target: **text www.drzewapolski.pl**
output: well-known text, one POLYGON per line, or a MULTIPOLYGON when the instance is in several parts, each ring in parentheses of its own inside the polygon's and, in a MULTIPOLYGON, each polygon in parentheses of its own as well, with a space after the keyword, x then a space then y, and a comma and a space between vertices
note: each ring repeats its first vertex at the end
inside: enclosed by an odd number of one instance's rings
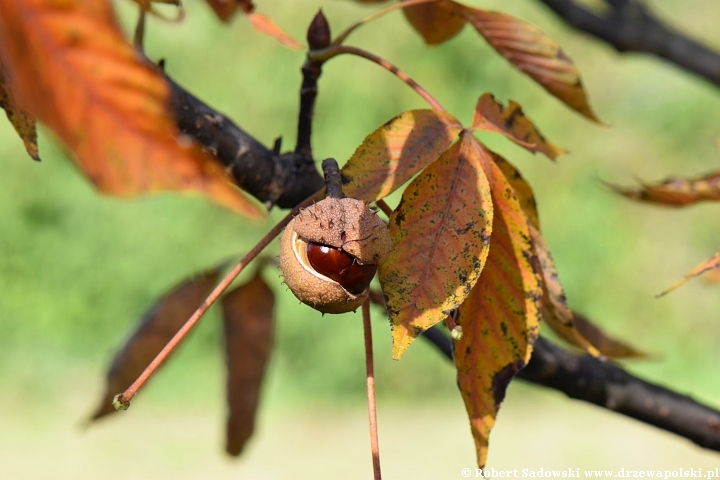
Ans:
POLYGON ((637 478, 666 480, 675 479, 685 479, 694 478, 708 480, 715 479, 720 480, 720 466, 714 469, 690 468, 679 468, 671 470, 654 470, 650 469, 640 470, 623 469, 617 470, 582 470, 578 468, 569 468, 561 470, 541 469, 514 469, 506 470, 467 468, 463 468, 461 473, 463 478, 484 478, 491 479, 508 478, 561 478, 626 478, 630 479, 637 478))

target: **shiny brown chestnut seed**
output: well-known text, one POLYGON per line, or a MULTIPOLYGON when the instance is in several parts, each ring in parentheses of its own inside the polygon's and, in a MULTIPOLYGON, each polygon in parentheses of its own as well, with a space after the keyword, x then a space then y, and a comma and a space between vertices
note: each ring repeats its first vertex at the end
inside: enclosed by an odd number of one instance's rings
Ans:
POLYGON ((377 269, 377 265, 363 264, 351 255, 341 249, 312 242, 307 243, 307 258, 314 269, 319 273, 339 283, 344 289, 353 294, 360 294, 366 290, 375 274, 377 269))

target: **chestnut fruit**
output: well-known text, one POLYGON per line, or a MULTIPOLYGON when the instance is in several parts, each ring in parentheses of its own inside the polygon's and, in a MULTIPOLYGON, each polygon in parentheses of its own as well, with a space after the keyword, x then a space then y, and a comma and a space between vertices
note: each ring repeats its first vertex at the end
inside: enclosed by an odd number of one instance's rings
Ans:
POLYGON ((336 281, 347 291, 354 294, 358 294, 364 291, 369 285, 377 270, 377 265, 366 265, 361 263, 351 255, 338 248, 333 247, 311 242, 307 247, 307 255, 310 263, 316 271, 336 281))

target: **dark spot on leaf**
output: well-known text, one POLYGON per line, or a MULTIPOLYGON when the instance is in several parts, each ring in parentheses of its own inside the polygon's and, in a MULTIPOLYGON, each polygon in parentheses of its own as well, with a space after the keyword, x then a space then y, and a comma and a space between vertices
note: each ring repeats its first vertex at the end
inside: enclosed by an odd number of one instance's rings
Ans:
POLYGON ((512 379, 519 370, 524 366, 522 362, 518 360, 517 362, 511 363, 504 367, 493 376, 492 385, 492 390, 496 408, 501 404, 505 396, 507 387, 512 379))

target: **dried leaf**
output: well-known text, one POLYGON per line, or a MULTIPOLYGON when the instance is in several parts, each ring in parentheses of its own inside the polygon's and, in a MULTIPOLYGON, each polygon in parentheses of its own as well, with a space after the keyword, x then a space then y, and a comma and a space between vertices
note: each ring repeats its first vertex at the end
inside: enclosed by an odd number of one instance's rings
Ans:
POLYGON ((641 188, 625 188, 606 183, 607 186, 616 192, 629 198, 635 200, 663 205, 680 207, 694 204, 703 201, 713 201, 720 200, 720 172, 714 172, 704 176, 690 179, 676 178, 670 178, 661 183, 653 185, 647 185, 643 184, 641 188))
POLYGON ((389 195, 417 173, 439 157, 455 139, 462 129, 461 124, 449 113, 432 110, 411 110, 398 115, 367 136, 341 170, 345 192, 348 196, 369 201, 374 201, 389 195))
POLYGON ((466 298, 479 276, 487 256, 493 213, 488 182, 480 158, 482 148, 470 134, 462 134, 460 140, 453 145, 436 161, 422 171, 404 191, 402 201, 390 218, 389 227, 394 246, 388 258, 379 268, 379 276, 393 328, 393 357, 398 360, 413 340, 425 330, 442 320, 466 298))
POLYGON ((532 351, 532 345, 538 335, 542 289, 527 222, 518 200, 502 172, 494 162, 488 162, 491 170, 488 175, 491 183, 493 205, 495 210, 489 254, 480 278, 467 299, 459 308, 457 323, 463 328, 463 337, 455 343, 455 360, 458 371, 458 383, 470 418, 471 428, 475 440, 479 466, 483 467, 487 458, 488 437, 509 382, 528 361, 532 351))
POLYGON ((411 6, 403 8, 403 12, 406 18, 411 25, 423 38, 428 45, 433 45, 442 43, 457 35, 465 26, 466 21, 454 3, 446 0, 439 0, 433 3, 428 3, 411 6))
POLYGON ((663 296, 679 287, 691 279, 708 271, 720 268, 720 251, 712 257, 702 262, 690 271, 681 279, 664 291, 658 295, 658 297, 663 296))
POLYGON ((254 218, 262 218, 264 211, 228 182, 223 169, 203 153, 199 147, 180 135, 168 111, 169 87, 157 70, 137 53, 123 37, 109 2, 89 0, 59 3, 52 0, 0 0, 0 53, 18 103, 57 134, 74 154, 81 168, 101 191, 114 195, 129 196, 162 190, 200 192, 238 212, 254 218))
POLYGON ((115 357, 107 374, 105 391, 97 409, 90 420, 95 420, 115 412, 112 402, 114 396, 128 388, 175 334, 203 301, 215 285, 219 275, 219 269, 216 268, 192 279, 186 280, 169 291, 146 312, 136 330, 115 357))
POLYGON ((639 350, 623 341, 609 336, 593 323, 586 317, 575 312, 573 320, 576 328, 581 334, 585 338, 606 357, 615 359, 648 357, 648 354, 639 350))
POLYGON ((214 11, 221 21, 226 22, 233 16, 238 9, 239 6, 248 13, 254 10, 254 6, 251 1, 247 0, 206 0, 206 2, 214 11))
POLYGON ((22 140, 29 155, 36 161, 40 161, 37 142, 37 138, 36 123, 35 119, 19 106, 17 105, 10 87, 7 82, 7 77, 4 72, 4 66, 0 62, 0 108, 4 109, 8 118, 15 130, 22 140))
POLYGON ((267 16, 255 12, 251 13, 248 13, 248 17, 254 29, 273 38, 282 44, 292 49, 297 50, 302 49, 303 45, 288 35, 267 16))
POLYGON ((227 363, 227 390, 229 410, 227 425, 226 451, 235 457, 241 453, 246 442, 253 432, 260 389, 272 347, 273 331, 274 295, 259 273, 245 284, 228 293, 221 301, 222 305, 227 363))
POLYGON ((568 152, 564 149, 548 141, 525 115, 520 105, 512 100, 509 100, 509 106, 505 107, 489 93, 485 93, 480 97, 476 106, 472 129, 482 130, 500 133, 533 153, 540 152, 553 160, 558 156, 568 152))
POLYGON ((544 33, 536 27, 522 20, 507 14, 479 9, 475 9, 458 5, 465 17, 488 42, 494 48, 514 65, 571 108, 591 120, 601 123, 590 108, 578 69, 560 47, 544 33))

